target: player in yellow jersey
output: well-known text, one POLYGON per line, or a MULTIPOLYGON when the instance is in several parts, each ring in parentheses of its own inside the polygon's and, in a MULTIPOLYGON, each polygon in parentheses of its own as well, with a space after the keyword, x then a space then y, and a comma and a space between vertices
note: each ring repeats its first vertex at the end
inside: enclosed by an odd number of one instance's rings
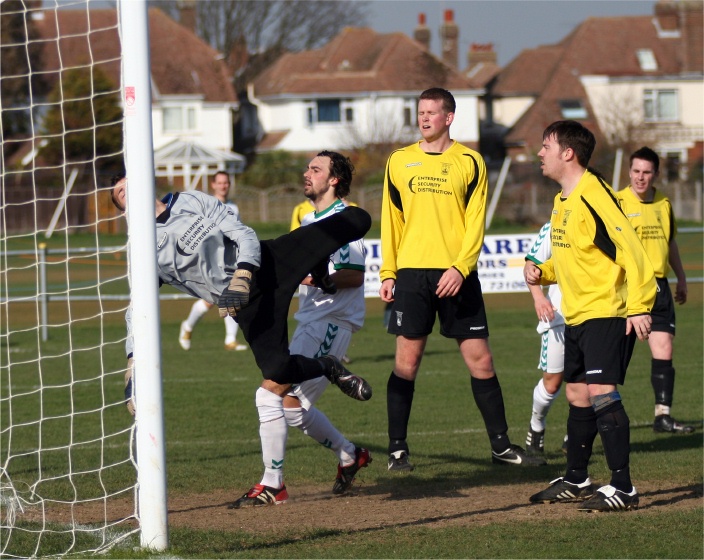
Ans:
POLYGON ((301 226, 301 222, 306 215, 316 210, 310 200, 306 199, 300 203, 295 206, 292 212, 290 231, 294 230, 301 226))
POLYGON ((419 99, 417 120, 422 140, 392 153, 387 163, 382 205, 381 228, 382 261, 380 297, 385 302, 393 302, 388 332, 396 336, 395 364, 387 384, 387 402, 389 445, 388 470, 414 470, 410 462, 407 431, 416 379, 428 336, 432 331, 437 314, 441 324, 440 335, 456 340, 461 354, 470 372, 472 392, 487 429, 494 463, 524 465, 545 465, 544 458, 530 456, 520 447, 509 442, 503 397, 488 342, 489 332, 477 269, 477 263, 484 237, 486 202, 488 185, 485 163, 480 154, 450 139, 450 127, 455 115, 455 100, 451 93, 441 88, 433 88, 423 92, 419 99))
POLYGON ((629 176, 631 183, 629 187, 617 193, 622 209, 635 229, 654 267, 658 290, 652 313, 653 325, 648 341, 652 356, 651 367, 651 382, 655 395, 655 416, 653 428, 656 432, 689 433, 694 432, 694 427, 677 421, 670 415, 674 392, 675 372, 672 363, 675 328, 675 313, 672 295, 667 277, 670 266, 677 278, 674 300, 680 304, 685 303, 687 298, 687 282, 676 239, 676 224, 671 205, 667 197, 653 186, 659 172, 659 156, 649 147, 642 147, 630 156, 629 176))
POLYGON ((597 173, 587 168, 596 142, 592 133, 577 121, 557 121, 544 130, 542 150, 538 153, 543 174, 559 183, 561 191, 555 198, 551 221, 552 256, 541 264, 527 261, 524 268, 526 282, 530 285, 557 283, 562 292, 562 310, 565 321, 564 379, 569 407, 567 426, 567 466, 565 476, 552 481, 548 488, 531 496, 530 501, 536 503, 587 499, 578 509, 589 511, 629 510, 638 506, 639 498, 630 476, 630 435, 629 420, 616 385, 623 384, 635 340, 632 333, 642 340, 647 339, 651 328, 650 314, 655 298, 656 286, 653 268, 636 233, 621 210, 612 190, 597 173), (611 475, 611 482, 595 491, 588 474, 588 466, 597 432, 600 436, 611 475))

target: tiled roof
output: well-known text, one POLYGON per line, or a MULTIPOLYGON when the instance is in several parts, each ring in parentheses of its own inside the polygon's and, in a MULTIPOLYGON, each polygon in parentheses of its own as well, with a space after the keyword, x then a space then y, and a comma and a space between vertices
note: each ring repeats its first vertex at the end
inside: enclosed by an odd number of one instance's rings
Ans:
POLYGON ((379 34, 368 28, 354 28, 348 27, 324 47, 315 50, 285 54, 253 81, 255 96, 262 98, 285 95, 326 94, 374 92, 411 92, 415 95, 424 89, 437 86, 453 90, 466 90, 482 87, 423 49, 421 45, 403 33, 379 34))
MULTIPOLYGON (((151 74, 156 89, 160 95, 202 95, 207 102, 236 102, 237 98, 228 76, 227 69, 218 52, 199 38, 194 33, 173 20, 161 10, 152 7, 149 11, 151 74)), ((43 18, 35 20, 37 30, 45 42, 44 61, 48 79, 52 82, 58 78, 56 72, 61 68, 84 65, 92 61, 104 71, 118 87, 120 82, 120 41, 116 25, 117 15, 115 10, 47 10, 42 12, 43 18), (62 37, 57 41, 58 33, 62 37)), ((129 40, 128 32, 124 32, 125 40, 129 40)))
POLYGON ((481 62, 470 65, 463 73, 475 84, 479 85, 483 88, 494 78, 501 72, 501 67, 497 64, 493 62, 481 62))
POLYGON ((581 122, 598 133, 598 126, 579 77, 587 75, 603 75, 611 77, 666 76, 678 75, 684 71, 682 38, 676 37, 660 37, 651 15, 630 17, 592 18, 586 20, 557 45, 540 47, 524 51, 501 72, 493 92, 498 96, 536 95, 536 101, 513 127, 505 139, 507 144, 525 143, 539 146, 543 129, 552 122, 561 118, 560 100, 580 99, 588 111, 589 117, 581 122), (642 69, 636 53, 640 49, 651 49, 657 63, 657 70, 647 71, 642 69))
POLYGON ((560 59, 562 48, 558 46, 542 46, 537 48, 524 50, 515 58, 500 72, 492 93, 497 96, 513 96, 536 95, 542 91, 560 59))
POLYGON ((279 144, 288 134, 291 130, 283 130, 279 131, 270 131, 265 133, 261 140, 257 145, 257 151, 266 151, 276 149, 279 144))

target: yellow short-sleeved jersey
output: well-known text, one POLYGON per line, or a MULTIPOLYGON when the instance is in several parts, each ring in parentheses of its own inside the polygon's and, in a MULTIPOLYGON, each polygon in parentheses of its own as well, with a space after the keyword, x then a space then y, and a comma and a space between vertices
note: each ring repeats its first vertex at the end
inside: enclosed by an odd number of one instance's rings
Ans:
POLYGON ((669 270, 669 244, 676 234, 676 225, 671 205, 669 199, 659 191, 655 190, 652 202, 641 201, 629 187, 617 193, 622 209, 637 233, 654 268, 656 278, 666 278, 669 270))
POLYGON ((387 163, 382 203, 381 230, 382 252, 381 280, 395 278, 398 270, 407 268, 424 269, 447 269, 453 266, 465 277, 476 268, 484 237, 487 190, 488 186, 485 162, 480 154, 456 142, 443 153, 427 153, 422 150, 419 142, 391 153, 387 163))

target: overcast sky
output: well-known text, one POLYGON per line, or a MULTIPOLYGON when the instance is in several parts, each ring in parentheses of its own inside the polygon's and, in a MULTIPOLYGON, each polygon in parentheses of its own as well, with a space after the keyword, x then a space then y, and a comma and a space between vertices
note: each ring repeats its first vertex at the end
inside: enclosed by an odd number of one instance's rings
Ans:
POLYGON ((420 13, 426 13, 426 24, 431 32, 431 51, 440 57, 439 29, 446 9, 454 10, 454 19, 459 27, 459 68, 466 68, 466 56, 471 43, 493 43, 498 56, 498 63, 503 67, 514 58, 521 50, 558 42, 586 18, 631 15, 650 15, 654 13, 655 0, 646 1, 638 0, 370 0, 367 25, 382 33, 401 31, 412 37, 420 13))

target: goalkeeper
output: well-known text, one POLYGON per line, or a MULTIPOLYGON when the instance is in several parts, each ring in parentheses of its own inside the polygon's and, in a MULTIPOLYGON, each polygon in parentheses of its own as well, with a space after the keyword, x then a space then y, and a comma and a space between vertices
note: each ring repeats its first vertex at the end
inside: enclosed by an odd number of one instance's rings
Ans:
MULTIPOLYGON (((197 191, 169 193, 161 200, 156 199, 157 261, 159 285, 168 284, 179 290, 218 305, 222 317, 229 315, 236 318, 265 379, 281 384, 295 384, 324 375, 348 396, 363 401, 371 397, 371 388, 364 379, 352 374, 333 355, 314 358, 290 354, 288 346, 288 313, 291 300, 301 281, 310 274, 316 284, 334 290, 326 270, 329 256, 342 246, 364 236, 372 223, 368 212, 358 208, 349 208, 325 220, 294 231, 273 240, 259 241, 254 231, 236 219, 229 209, 214 197, 197 191)), ((113 179, 112 200, 116 207, 124 212, 127 205, 127 179, 119 176, 113 179)), ((127 345, 128 359, 132 358, 132 340, 128 335, 127 345)), ((125 389, 129 407, 134 407, 130 395, 125 389)), ((132 331, 128 312, 128 332, 132 331)), ((130 367, 127 384, 131 385, 130 367)))

